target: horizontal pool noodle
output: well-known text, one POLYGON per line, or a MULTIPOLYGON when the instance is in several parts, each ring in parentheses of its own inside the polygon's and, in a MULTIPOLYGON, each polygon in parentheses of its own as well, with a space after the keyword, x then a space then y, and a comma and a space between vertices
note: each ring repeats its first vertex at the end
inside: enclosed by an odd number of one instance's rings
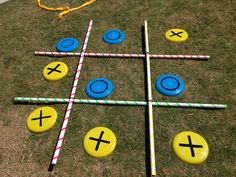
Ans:
MULTIPOLYGON (((169 55, 157 54, 159 55, 150 54, 150 58, 163 59, 193 59, 206 60, 210 58, 210 56, 206 55, 169 55)), ((122 54, 104 53, 85 53, 85 56, 90 57, 103 57, 126 58, 145 58, 145 54, 122 54)), ((52 52, 36 51, 35 54, 36 55, 52 56, 71 57, 76 56, 80 56, 81 54, 82 53, 64 52, 52 52)))
MULTIPOLYGON (((163 107, 180 107, 199 108, 219 109, 223 109, 227 108, 227 105, 225 104, 214 104, 194 103, 187 103, 169 102, 152 102, 153 107, 154 106, 163 107)), ((74 103, 85 104, 98 104, 117 105, 127 105, 142 106, 146 106, 147 104, 147 102, 143 101, 132 101, 104 100, 98 100, 80 99, 74 99, 74 103)), ((69 102, 69 99, 57 98, 43 98, 23 97, 15 97, 14 101, 15 100, 17 102, 22 102, 35 103, 33 102, 42 103, 65 103, 69 102)))

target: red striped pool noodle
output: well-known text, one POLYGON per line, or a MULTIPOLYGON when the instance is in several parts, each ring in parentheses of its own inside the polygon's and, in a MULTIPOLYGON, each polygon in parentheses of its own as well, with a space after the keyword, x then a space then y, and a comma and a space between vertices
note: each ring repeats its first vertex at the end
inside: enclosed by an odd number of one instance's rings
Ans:
POLYGON ((69 119, 72 108, 77 87, 81 69, 83 62, 87 45, 91 30, 93 22, 94 21, 90 20, 85 39, 82 50, 79 61, 76 71, 73 83, 73 86, 71 90, 69 101, 67 105, 67 108, 64 117, 63 123, 61 128, 60 133, 58 137, 56 147, 55 147, 53 156, 49 167, 49 171, 52 171, 54 166, 56 164, 59 157, 60 151, 62 147, 62 141, 63 143, 65 133, 69 119))
MULTIPOLYGON (((160 54, 156 55, 154 54, 150 54, 150 58, 157 59, 205 59, 203 60, 211 58, 210 57, 209 55, 166 55, 160 54)), ((121 58, 119 57, 126 58, 145 58, 145 54, 123 54, 105 53, 85 53, 85 56, 92 57, 108 57, 121 58)), ((57 56, 79 56, 82 54, 78 52, 77 53, 67 52, 51 52, 37 51, 36 50, 35 55, 40 55, 57 56)))

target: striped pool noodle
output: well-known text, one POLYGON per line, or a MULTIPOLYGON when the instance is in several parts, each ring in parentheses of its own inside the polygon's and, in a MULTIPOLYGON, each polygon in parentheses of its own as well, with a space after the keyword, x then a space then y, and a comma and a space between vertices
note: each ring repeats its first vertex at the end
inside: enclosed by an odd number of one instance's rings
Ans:
MULTIPOLYGON (((155 59, 193 59, 206 60, 210 58, 210 56, 208 55, 165 55, 161 54, 157 55, 153 54, 150 54, 150 58, 155 59)), ((85 56, 92 57, 105 57, 122 58, 145 58, 145 54, 122 54, 104 53, 85 53, 85 56)), ((35 55, 52 56, 63 56, 61 57, 69 56, 67 57, 80 56, 81 54, 81 53, 63 52, 51 52, 37 51, 36 50, 35 55)))
POLYGON ((154 176, 156 175, 155 155, 155 151, 154 136, 154 131, 153 126, 154 128, 153 121, 153 114, 152 103, 151 80, 150 62, 149 49, 148 32, 147 22, 146 19, 144 23, 145 41, 145 51, 146 59, 147 77, 147 86, 148 100, 148 104, 149 122, 149 129, 150 147, 150 159, 151 171, 151 175, 154 176))
POLYGON ((93 22, 94 21, 90 20, 86 35, 83 45, 81 54, 78 65, 76 71, 73 83, 73 87, 72 87, 68 104, 67 103, 67 108, 65 113, 63 123, 61 128, 60 133, 58 137, 56 146, 54 150, 54 153, 49 167, 49 171, 52 171, 54 166, 56 164, 59 157, 60 152, 65 133, 69 119, 72 108, 77 87, 81 69, 83 62, 84 56, 87 46, 88 41, 90 34, 93 22))
MULTIPOLYGON (((181 107, 196 108, 200 108, 219 109, 223 109, 227 108, 227 105, 225 104, 214 104, 194 103, 187 103, 169 102, 152 102, 152 105, 158 107, 181 107)), ((136 101, 116 100, 99 100, 79 99, 74 99, 74 103, 81 104, 97 104, 112 105, 116 105, 143 106, 147 106, 147 102, 143 101, 136 101)), ((44 98, 24 97, 15 97, 15 102, 19 102, 38 103, 68 103, 69 101, 69 99, 57 98, 44 98)))

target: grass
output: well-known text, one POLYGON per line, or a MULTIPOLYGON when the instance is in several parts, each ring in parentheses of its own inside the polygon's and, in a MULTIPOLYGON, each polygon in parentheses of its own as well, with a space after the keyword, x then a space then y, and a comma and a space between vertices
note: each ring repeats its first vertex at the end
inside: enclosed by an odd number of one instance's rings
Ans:
MULTIPOLYGON (((60 158, 57 165, 51 174, 47 170, 66 106, 62 104, 51 104, 58 112, 59 118, 55 126, 48 132, 41 134, 33 134, 28 131, 25 125, 27 116, 36 108, 42 105, 21 105, 12 103, 15 96, 56 97, 67 98, 72 84, 74 71, 78 62, 78 58, 54 58, 34 56, 33 52, 37 50, 54 51, 55 42, 64 37, 76 37, 82 43, 89 20, 93 19, 94 23, 88 46, 87 52, 138 53, 142 52, 141 28, 145 20, 148 20, 150 44, 150 52, 156 54, 209 54, 212 58, 207 61, 173 60, 151 60, 151 67, 153 99, 163 101, 220 103, 228 104, 227 110, 212 110, 169 108, 154 108, 155 142, 157 175, 170 177, 185 176, 196 177, 200 176, 209 177, 213 176, 227 177, 236 175, 235 150, 236 117, 235 60, 235 2, 224 0, 187 1, 181 0, 161 1, 124 1, 98 1, 92 5, 80 11, 71 13, 58 22, 57 13, 44 11, 38 8, 34 1, 18 0, 11 1, 0 5, 0 33, 1 37, 0 64, 1 77, 0 82, 0 109, 2 113, 0 117, 1 138, 0 157, 0 176, 94 176, 98 177, 123 176, 135 177, 140 176, 147 176, 146 160, 147 150, 144 143, 149 140, 145 137, 146 108, 142 107, 74 105, 60 158), (172 139, 177 133, 186 130, 195 131, 203 136, 209 144, 210 154, 207 160, 202 164, 193 166, 186 164, 179 160, 173 152, 171 146, 172 139), (115 132, 118 142, 116 149, 112 155, 104 159, 93 159, 84 152, 82 143, 85 133, 95 126, 106 126, 115 132), (185 83, 186 88, 181 96, 170 98, 159 94, 154 87, 155 79, 165 73, 172 73, 181 76, 185 83), (64 61, 69 66, 69 74, 63 79, 56 82, 49 82, 43 79, 42 70, 47 64, 55 60, 64 61), (125 40, 122 44, 111 46, 104 43, 100 38, 107 29, 115 28, 123 30, 126 36, 125 40), (189 39, 181 44, 171 43, 164 39, 164 33, 169 29, 175 27, 184 28, 189 34, 189 39)), ((81 73, 81 78, 77 92, 76 98, 87 98, 84 89, 88 81, 94 78, 101 77, 109 78, 115 86, 115 92, 108 98, 115 100, 145 100, 144 64, 144 60, 132 59, 118 59, 108 58, 104 59, 86 58, 81 73)), ((46 1, 42 1, 49 6, 57 6, 62 5, 79 6, 78 1, 46 1)))

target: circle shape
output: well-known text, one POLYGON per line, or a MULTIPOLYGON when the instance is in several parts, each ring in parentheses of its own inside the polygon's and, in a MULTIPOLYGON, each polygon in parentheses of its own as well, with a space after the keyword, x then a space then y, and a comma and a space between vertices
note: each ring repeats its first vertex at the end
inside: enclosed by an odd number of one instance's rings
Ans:
POLYGON ((173 147, 173 149, 176 155, 183 161, 190 164, 199 164, 205 161, 207 158, 209 154, 209 148, 207 143, 204 138, 200 135, 194 132, 190 131, 185 131, 180 133, 179 133, 174 137, 172 145, 173 147))
POLYGON ((92 98, 97 99, 102 99, 108 96, 112 93, 113 89, 113 85, 111 81, 105 78, 96 78, 98 79, 90 80, 86 86, 86 88, 85 90, 87 95, 92 98))
POLYGON ((178 76, 170 74, 165 74, 156 79, 156 83, 155 85, 157 90, 162 94, 169 96, 176 96, 181 94, 184 90, 184 83, 182 79, 178 76))
POLYGON ((166 32, 165 34, 165 38, 170 41, 173 42, 182 42, 188 39, 188 34, 185 30, 177 28, 173 29, 171 29, 166 32))
POLYGON ((114 150, 116 146, 117 142, 116 137, 113 131, 105 127, 96 127, 87 132, 87 134, 85 135, 83 143, 85 151, 91 156, 93 157, 100 158, 105 157, 111 154, 114 150))
POLYGON ((60 52, 69 52, 73 51, 78 48, 79 44, 78 40, 75 38, 65 38, 61 39, 61 40, 57 42, 56 47, 57 51, 60 52))
POLYGON ((125 37, 123 31, 114 29, 110 30, 109 30, 104 33, 102 38, 105 43, 112 44, 118 44, 122 42, 123 42, 123 41, 125 37))
POLYGON ((50 81, 58 80, 64 78, 68 71, 68 68, 66 64, 62 62, 56 61, 58 62, 52 62, 47 65, 43 70, 43 74, 44 78, 50 81))
POLYGON ((58 116, 57 113, 57 112, 54 108, 46 106, 47 107, 41 107, 36 109, 28 116, 27 121, 27 127, 30 131, 35 133, 39 133, 47 131, 52 128, 55 124, 58 116))

